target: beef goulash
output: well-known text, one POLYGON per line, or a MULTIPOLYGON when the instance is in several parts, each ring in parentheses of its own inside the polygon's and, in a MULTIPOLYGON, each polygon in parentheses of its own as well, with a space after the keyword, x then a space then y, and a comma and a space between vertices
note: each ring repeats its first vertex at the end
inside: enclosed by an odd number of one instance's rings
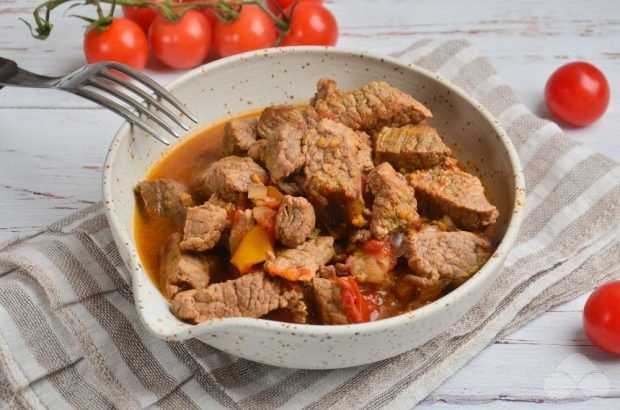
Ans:
POLYGON ((342 91, 332 79, 321 79, 308 105, 276 105, 214 125, 166 155, 146 179, 136 186, 136 240, 144 266, 171 304, 171 310, 180 320, 195 324, 219 318, 243 317, 327 325, 363 323, 394 316, 429 304, 463 284, 485 264, 496 247, 489 234, 500 213, 488 200, 480 180, 459 163, 436 129, 426 122, 433 114, 411 96, 382 81, 374 81, 356 90, 342 91))

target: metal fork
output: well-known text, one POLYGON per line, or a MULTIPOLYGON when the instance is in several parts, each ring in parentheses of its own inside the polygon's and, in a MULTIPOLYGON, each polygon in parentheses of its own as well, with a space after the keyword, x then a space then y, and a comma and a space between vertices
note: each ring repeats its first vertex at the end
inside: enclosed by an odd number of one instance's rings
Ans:
POLYGON ((179 138, 179 133, 163 120, 161 116, 148 109, 148 105, 154 107, 175 123, 185 130, 189 130, 189 126, 182 121, 179 115, 164 105, 162 98, 196 124, 197 120, 186 107, 169 92, 149 77, 125 65, 113 62, 103 62, 86 65, 65 76, 57 77, 44 76, 21 69, 14 61, 0 57, 0 86, 14 86, 34 88, 49 88, 63 90, 90 100, 114 112, 168 146, 170 141, 161 136, 161 131, 147 123, 142 117, 150 119, 162 129, 175 137, 179 138), (147 89, 142 88, 114 73, 110 70, 119 72, 136 81, 147 89), (147 106, 127 93, 122 91, 123 88, 140 97, 146 102, 147 106), (129 105, 126 107, 108 97, 113 97, 129 105), (111 83, 118 85, 120 89, 115 88, 111 83), (134 112, 127 108, 134 108, 134 112))

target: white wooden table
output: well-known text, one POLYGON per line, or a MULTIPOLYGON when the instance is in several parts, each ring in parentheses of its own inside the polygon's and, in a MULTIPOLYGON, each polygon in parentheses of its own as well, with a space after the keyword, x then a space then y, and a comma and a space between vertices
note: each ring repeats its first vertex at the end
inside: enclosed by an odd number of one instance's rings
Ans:
MULTIPOLYGON (((487 55, 532 111, 544 115, 542 93, 546 79, 557 66, 572 60, 588 60, 605 72, 612 88, 612 101, 605 117, 590 127, 565 131, 571 137, 620 161, 620 4, 618 0, 550 1, 514 0, 510 1, 362 0, 327 0, 327 4, 337 17, 341 29, 340 46, 385 53, 396 51, 421 38, 466 38, 487 55)), ((108 144, 121 120, 114 115, 76 97, 56 92, 6 88, 0 91, 0 240, 37 229, 101 199, 100 185, 101 167, 108 144)), ((590 344, 581 329, 581 317, 585 296, 554 309, 505 339, 488 348, 431 395, 420 407, 495 409, 507 407, 520 409, 543 408, 620 409, 620 360, 609 360, 590 344)), ((0 55, 17 60, 23 68, 50 75, 66 73, 83 63, 81 39, 82 23, 76 19, 64 18, 57 14, 55 31, 47 42, 32 39, 18 17, 30 18, 30 12, 38 0, 0 0, 0 55)), ((149 72, 163 84, 176 76, 179 72, 149 72)))

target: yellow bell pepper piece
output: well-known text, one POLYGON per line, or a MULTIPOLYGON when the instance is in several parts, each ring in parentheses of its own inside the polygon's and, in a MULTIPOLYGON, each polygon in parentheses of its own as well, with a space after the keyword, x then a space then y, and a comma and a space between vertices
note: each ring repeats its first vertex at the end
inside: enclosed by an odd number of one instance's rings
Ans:
POLYGON ((231 259, 231 263, 236 266, 240 273, 243 274, 247 273, 253 265, 266 261, 268 253, 273 253, 274 249, 269 237, 261 227, 257 225, 252 228, 242 239, 237 249, 231 259))
POLYGON ((267 195, 272 198, 278 201, 279 202, 281 202, 283 198, 283 195, 276 187, 272 186, 268 186, 267 189, 267 195))

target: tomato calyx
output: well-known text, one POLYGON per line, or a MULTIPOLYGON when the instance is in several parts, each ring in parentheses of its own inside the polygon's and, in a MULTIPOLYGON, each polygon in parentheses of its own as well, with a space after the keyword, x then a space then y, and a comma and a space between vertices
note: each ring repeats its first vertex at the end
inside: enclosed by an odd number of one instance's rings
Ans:
POLYGON ((276 47, 280 45, 285 37, 290 33, 292 18, 295 10, 300 1, 296 0, 290 7, 288 11, 282 8, 278 1, 272 0, 269 4, 271 7, 263 3, 261 7, 272 19, 278 31, 278 36, 275 42, 276 47), (273 8, 277 9, 275 13, 271 10, 273 8))
MULTIPOLYGON (((116 3, 112 3, 112 5, 108 14, 105 14, 99 3, 96 3, 97 19, 90 18, 85 16, 77 15, 69 15, 69 17, 73 17, 78 18, 89 23, 85 32, 89 32, 94 30, 98 32, 102 32, 108 29, 113 22, 114 14, 116 3)), ((81 5, 79 4, 74 4, 69 7, 69 9, 81 5)))

